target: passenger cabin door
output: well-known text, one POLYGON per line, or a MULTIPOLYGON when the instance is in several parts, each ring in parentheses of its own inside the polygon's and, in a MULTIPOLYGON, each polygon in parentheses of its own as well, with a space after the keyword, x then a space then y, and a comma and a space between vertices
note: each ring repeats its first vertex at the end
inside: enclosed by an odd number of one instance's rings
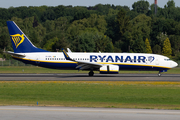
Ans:
POLYGON ((159 57, 156 57, 155 62, 156 65, 159 65, 159 57))

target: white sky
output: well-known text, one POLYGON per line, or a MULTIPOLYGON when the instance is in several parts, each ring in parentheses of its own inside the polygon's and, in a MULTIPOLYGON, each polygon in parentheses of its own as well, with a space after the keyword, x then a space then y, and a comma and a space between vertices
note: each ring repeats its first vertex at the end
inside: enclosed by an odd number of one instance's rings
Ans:
MULTIPOLYGON (((14 6, 12 7, 27 6, 40 6, 44 5, 48 6, 52 6, 65 5, 65 6, 69 5, 76 6, 95 6, 95 5, 100 3, 103 4, 111 4, 124 6, 125 5, 131 8, 132 8, 132 4, 135 2, 140 1, 138 0, 0 0, 0 7, 3 8, 8 8, 14 6)), ((164 8, 164 5, 169 1, 167 0, 158 0, 158 6, 162 8, 164 8)), ((174 0, 176 4, 176 6, 180 7, 180 0, 174 0)), ((155 3, 154 2, 154 0, 146 0, 151 4, 155 3)))

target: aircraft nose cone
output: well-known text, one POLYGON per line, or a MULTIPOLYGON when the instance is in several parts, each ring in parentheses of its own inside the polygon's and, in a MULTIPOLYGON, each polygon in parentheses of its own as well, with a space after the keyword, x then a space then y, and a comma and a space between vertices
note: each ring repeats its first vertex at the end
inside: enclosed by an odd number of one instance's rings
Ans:
POLYGON ((178 65, 176 62, 172 61, 172 67, 177 67, 178 65))

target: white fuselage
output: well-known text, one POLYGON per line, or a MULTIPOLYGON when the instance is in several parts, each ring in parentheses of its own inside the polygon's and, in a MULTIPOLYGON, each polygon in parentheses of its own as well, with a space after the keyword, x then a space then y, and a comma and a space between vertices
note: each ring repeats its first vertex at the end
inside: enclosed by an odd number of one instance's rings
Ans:
MULTIPOLYGON (((171 60, 167 57, 160 55, 154 54, 134 53, 90 53, 72 52, 74 53, 68 53, 68 55, 72 57, 70 58, 76 61, 81 62, 96 63, 106 65, 118 65, 120 70, 122 69, 131 70, 165 70, 173 68, 177 66, 177 63, 171 60)), ((35 64, 39 65, 39 66, 52 68, 63 69, 65 68, 70 69, 76 69, 77 63, 76 65, 77 62, 66 60, 62 52, 42 52, 38 53, 34 52, 36 53, 17 53, 20 54, 27 56, 25 57, 13 57, 20 60, 26 63, 35 64)))

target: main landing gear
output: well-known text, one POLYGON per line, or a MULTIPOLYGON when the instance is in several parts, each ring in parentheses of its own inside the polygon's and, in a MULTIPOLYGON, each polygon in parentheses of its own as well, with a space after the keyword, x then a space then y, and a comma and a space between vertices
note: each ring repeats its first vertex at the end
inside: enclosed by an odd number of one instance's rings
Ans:
POLYGON ((89 76, 93 76, 94 74, 93 70, 92 72, 91 70, 89 73, 89 76))

